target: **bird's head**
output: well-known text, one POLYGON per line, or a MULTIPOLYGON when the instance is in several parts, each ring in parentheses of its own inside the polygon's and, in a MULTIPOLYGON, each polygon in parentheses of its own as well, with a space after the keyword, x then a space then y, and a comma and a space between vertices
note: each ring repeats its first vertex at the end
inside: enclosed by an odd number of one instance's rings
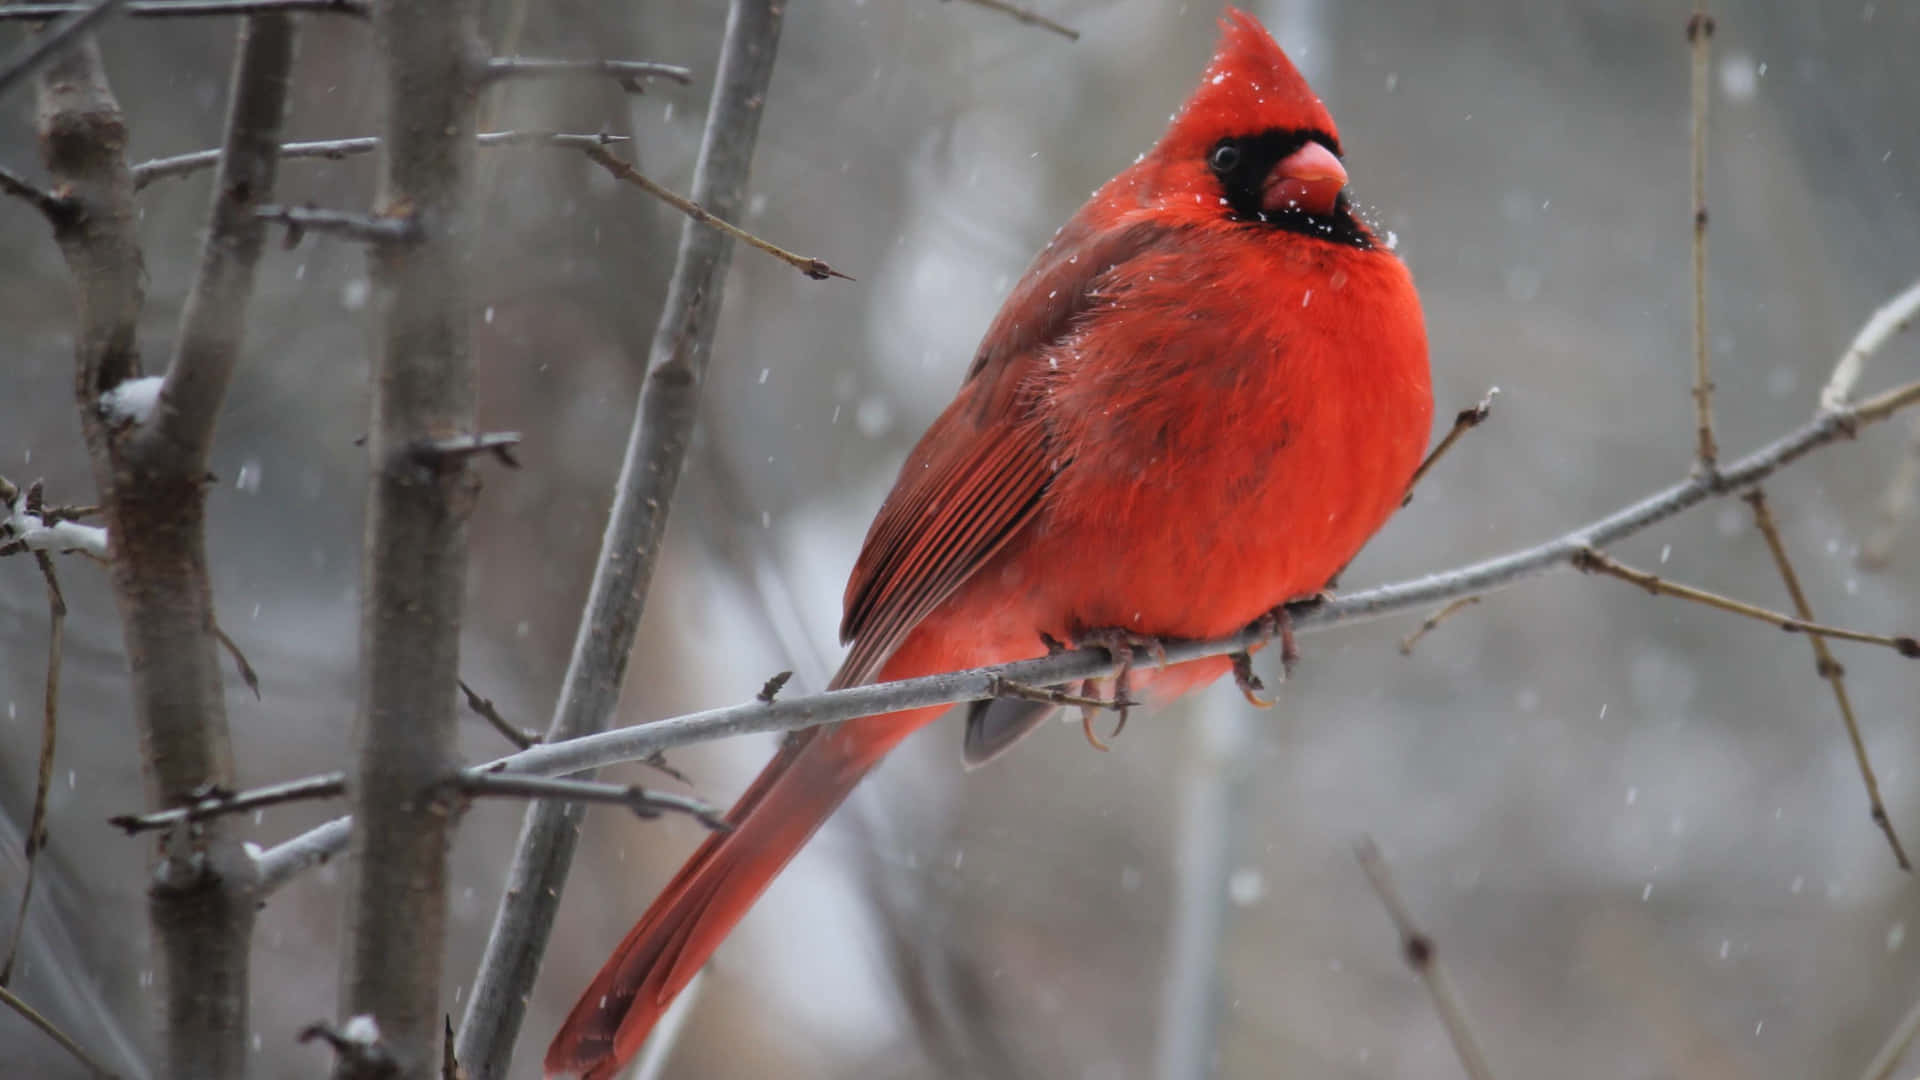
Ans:
POLYGON ((1133 184, 1134 194, 1173 209, 1197 208, 1241 222, 1260 223, 1364 246, 1371 238, 1348 212, 1343 194, 1348 175, 1341 163, 1337 129, 1326 107, 1266 30, 1254 17, 1230 7, 1222 20, 1222 38, 1198 86, 1153 149, 1143 158, 1133 184))

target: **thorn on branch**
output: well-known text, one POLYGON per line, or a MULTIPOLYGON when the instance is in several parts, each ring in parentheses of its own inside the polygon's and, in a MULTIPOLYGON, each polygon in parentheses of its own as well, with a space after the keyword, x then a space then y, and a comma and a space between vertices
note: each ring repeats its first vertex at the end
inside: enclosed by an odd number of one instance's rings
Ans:
POLYGON ((673 207, 700 224, 717 230, 732 238, 780 259, 814 280, 833 278, 856 280, 850 276, 834 269, 824 261, 791 252, 721 219, 693 201, 675 193, 647 177, 631 165, 600 146, 582 146, 584 153, 618 179, 634 185, 673 207))
POLYGON ((644 94, 644 84, 647 79, 662 78, 683 85, 691 84, 692 70, 682 66, 656 62, 591 59, 580 60, 515 57, 497 57, 488 60, 478 79, 479 85, 486 86, 511 78, 587 76, 612 78, 626 93, 644 94))
POLYGON ((316 1022, 301 1030, 297 1038, 302 1044, 317 1040, 324 1041, 334 1050, 349 1074, 364 1078, 400 1077, 401 1069, 384 1044, 376 1021, 370 1014, 352 1017, 341 1029, 326 1022, 316 1022))
POLYGON ((790 670, 780 672, 770 677, 756 695, 756 700, 771 705, 775 700, 778 693, 792 677, 794 673, 790 670))
POLYGON ((719 810, 699 800, 684 796, 651 791, 639 785, 628 785, 500 772, 459 773, 446 784, 452 790, 468 797, 514 797, 563 800, 587 803, 603 803, 623 806, 640 818, 653 819, 670 812, 688 815, 715 832, 729 832, 733 827, 719 810))
POLYGON ((520 468, 520 462, 512 455, 512 448, 521 442, 522 436, 520 432, 493 432, 435 440, 424 440, 414 443, 409 449, 409 454, 416 463, 438 470, 449 468, 475 455, 489 454, 506 467, 516 469, 520 468))
POLYGON ((1077 42, 1081 36, 1079 32, 1038 13, 1007 0, 968 0, 977 6, 1002 13, 1023 24, 1041 28, 1068 39, 1077 42))
POLYGON ((367 243, 382 244, 414 243, 421 239, 421 227, 413 215, 379 216, 305 206, 262 205, 254 210, 255 216, 271 224, 277 224, 286 227, 285 247, 290 250, 297 247, 308 230, 367 243))
POLYGON ((500 713, 492 700, 481 696, 462 680, 458 680, 458 686, 465 696, 468 708, 485 720, 500 734, 519 749, 526 749, 541 742, 540 734, 519 727, 507 721, 500 713))

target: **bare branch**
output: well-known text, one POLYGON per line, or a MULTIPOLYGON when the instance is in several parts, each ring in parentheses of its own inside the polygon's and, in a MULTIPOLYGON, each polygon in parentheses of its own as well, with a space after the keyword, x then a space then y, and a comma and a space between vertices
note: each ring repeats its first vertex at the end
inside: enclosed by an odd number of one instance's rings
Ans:
POLYGON ((1081 36, 1079 32, 1009 0, 968 0, 977 6, 1002 13, 1024 24, 1038 27, 1077 42, 1081 36))
MULTIPOLYGON (((1120 667, 1104 649, 1092 648, 999 666, 844 689, 810 696, 724 707, 577 737, 554 740, 482 766, 538 775, 562 775, 645 758, 673 747, 750 733, 791 731, 866 716, 992 698, 1002 680, 1044 686, 1111 677, 1120 667)), ((1818 418, 1726 467, 1717 480, 1695 476, 1546 542, 1474 564, 1301 606, 1291 617, 1296 632, 1319 631, 1444 603, 1462 596, 1489 592, 1571 567, 1588 548, 1626 538, 1711 499, 1752 486, 1816 448, 1846 439, 1860 424, 1884 418, 1900 405, 1920 400, 1920 381, 1881 395, 1855 409, 1818 418)), ((265 879, 277 887, 320 855, 339 850, 348 831, 345 819, 325 824, 266 853, 261 862, 265 879)), ((1167 643, 1164 657, 1143 652, 1132 664, 1138 670, 1242 651, 1271 640, 1272 628, 1258 623, 1238 633, 1209 641, 1167 643)))
MULTIPOLYGON (((228 16, 303 13, 340 14, 365 18, 371 14, 368 0, 150 0, 150 2, 133 2, 122 5, 125 16, 146 18, 228 16)), ((69 3, 27 3, 0 6, 0 20, 42 20, 89 10, 85 5, 69 3)))
POLYGON ((1395 882, 1381 852, 1371 837, 1363 837, 1355 846, 1356 857, 1399 934, 1405 959, 1426 985, 1466 1074, 1474 1080, 1492 1080, 1493 1073, 1474 1036, 1458 994, 1440 963, 1433 940, 1418 927, 1395 882))
POLYGON ((506 720, 500 713, 492 700, 481 696, 462 680, 458 680, 458 685, 465 697, 469 709, 484 719, 507 740, 523 750, 539 743, 542 739, 538 734, 522 729, 506 720))
MULTIPOLYGON (((634 185, 673 207, 693 220, 783 261, 815 280, 834 278, 854 280, 851 276, 836 270, 823 261, 791 252, 742 229, 703 207, 700 203, 680 196, 647 177, 632 166, 603 148, 588 145, 582 149, 588 156, 616 177, 634 185)), ((726 218, 738 214, 736 210, 726 212, 726 218)))
POLYGON ((67 520, 32 509, 11 484, 0 478, 0 507, 6 510, 5 518, 0 518, 0 555, 22 552, 49 553, 79 552, 101 560, 109 557, 109 537, 105 529, 67 520))
MULTIPOLYGON (((1829 684, 1835 697, 1869 800, 1871 818, 1884 833, 1900 868, 1910 872, 1912 867, 1883 802, 1875 773, 1846 689, 1843 669, 1820 634, 1808 634, 1809 642, 1815 656, 1817 670, 1829 684)), ((1754 512, 1757 526, 1763 535, 1800 620, 1812 621, 1813 612, 1784 544, 1763 490, 1757 487, 1743 496, 1754 512)))
POLYGON ((1771 624, 1783 630, 1887 647, 1909 658, 1920 658, 1920 640, 1908 635, 1884 635, 1815 623, 1704 590, 1670 581, 1657 575, 1621 564, 1597 549, 1589 548, 1574 558, 1574 566, 1584 572, 1603 574, 1638 585, 1653 594, 1688 600, 1723 611, 1771 624))
POLYGON ((454 789, 470 797, 517 797, 588 804, 603 803, 624 806, 638 817, 652 819, 668 811, 691 816, 708 828, 717 831, 728 831, 732 828, 721 811, 699 800, 684 796, 652 791, 638 785, 621 785, 582 780, 563 779, 495 772, 466 771, 458 775, 453 784, 454 789))
POLYGON ((308 230, 379 245, 401 245, 419 241, 423 236, 416 216, 379 216, 313 207, 266 205, 254 209, 255 216, 264 222, 287 227, 286 247, 296 247, 308 230))
POLYGON ((277 150, 285 114, 295 39, 294 19, 286 14, 256 15, 243 21, 229 96, 225 138, 198 269, 182 313, 173 353, 160 391, 153 438, 163 440, 182 468, 205 473, 217 417, 239 357, 257 261, 267 228, 254 214, 257 203, 272 196, 277 172, 277 150))
MULTIPOLYGON (((616 707, 692 433, 732 251, 730 233, 701 227, 698 218, 684 224, 662 318, 653 341, 595 574, 547 738, 552 742, 604 731, 616 707)), ((525 989, 539 968, 578 839, 583 810, 571 803, 541 803, 528 809, 516 848, 515 858, 460 1027, 457 1055, 474 1080, 492 1080, 505 1074, 525 1014, 525 989)), ((775 59, 785 4, 777 0, 734 0, 729 9, 692 188, 703 218, 736 217, 744 206, 751 161, 775 59)), ((583 149, 608 168, 640 176, 600 146, 583 149)))
POLYGON ((1707 9, 1707 0, 1699 0, 1686 26, 1691 57, 1691 150, 1693 341, 1695 372, 1692 394, 1695 404, 1697 445, 1695 467, 1706 475, 1712 475, 1717 466, 1718 451, 1714 433, 1707 314, 1707 248, 1708 214, 1706 199, 1707 136, 1710 93, 1710 42, 1716 22, 1707 9))
POLYGON ((109 823, 131 835, 170 827, 292 802, 336 798, 346 794, 346 776, 345 772, 333 772, 237 792, 213 791, 191 804, 157 812, 135 815, 119 815, 109 819, 109 823))
MULTIPOLYGON (((476 143, 483 148, 545 146, 577 149, 589 145, 607 145, 629 141, 629 136, 600 133, 591 134, 511 130, 476 135, 476 143)), ((131 167, 136 191, 158 180, 182 176, 213 167, 218 163, 221 149, 209 149, 142 162, 131 167)), ((382 142, 377 136, 330 140, 284 143, 278 149, 279 159, 310 159, 341 160, 374 152, 382 142)))
POLYGON ((460 464, 475 456, 488 455, 510 468, 517 469, 521 466, 511 450, 523 439, 519 432, 491 432, 420 441, 408 448, 409 456, 418 463, 431 469, 440 469, 460 464))
POLYGON ((75 1041, 47 1018, 5 987, 0 984, 0 1004, 4 1004, 55 1041, 96 1077, 102 1080, 115 1080, 116 1074, 90 1055, 75 1041))
MULTIPOLYGON (((423 468, 412 450, 450 433, 474 431, 474 376, 469 344, 470 191, 475 127, 471 56, 477 37, 473 0, 414 0, 378 6, 374 31, 384 59, 388 128, 378 206, 405 210, 395 219, 412 242, 379 244, 373 256, 379 313, 368 444, 371 468, 362 556, 360 684, 348 787, 356 820, 346 883, 340 996, 342 1013, 366 1019, 403 1078, 424 1078, 438 1072, 449 852, 455 819, 428 794, 458 769, 459 717, 454 700, 467 563, 467 524, 477 489, 464 457, 423 468)), ((344 1056, 336 1064, 336 1080, 369 1080, 381 1072, 371 1063, 344 1056)))
POLYGON ((1402 638, 1399 644, 1399 650, 1402 656, 1410 656, 1416 644, 1425 636, 1437 628, 1439 624, 1467 607, 1479 604, 1483 598, 1478 595, 1468 595, 1453 600, 1427 617, 1414 631, 1402 638))
POLYGON ((499 57, 488 60, 479 80, 483 87, 508 79, 522 78, 581 77, 610 78, 629 93, 643 93, 645 79, 662 78, 684 85, 692 82, 692 71, 682 66, 656 62, 592 59, 581 60, 499 57))
POLYGON ((43 215, 56 229, 68 223, 76 208, 70 201, 40 188, 9 170, 0 167, 0 193, 22 199, 43 215))
POLYGON ((121 6, 122 0, 96 0, 94 4, 68 9, 66 18, 56 25, 31 37, 7 59, 0 62, 0 95, 17 82, 33 74, 88 33, 99 23, 121 6))
POLYGON ((216 623, 210 630, 232 660, 239 675, 258 701, 261 697, 260 681, 257 674, 236 642, 216 623))
POLYGON ((1456 414, 1452 427, 1421 463, 1409 481, 1402 505, 1410 503, 1415 489, 1421 480, 1453 446, 1465 432, 1477 427, 1489 417, 1494 401, 1500 392, 1499 386, 1491 387, 1477 404, 1456 414))
POLYGON ((258 891, 262 899, 277 890, 306 869, 327 863, 332 856, 346 849, 351 833, 352 817, 341 817, 313 829, 258 855, 255 864, 258 875, 258 891))
POLYGON ((1822 411, 1839 412, 1845 409, 1870 357, 1895 335, 1908 329, 1920 312, 1920 280, 1876 309, 1838 360, 1821 394, 1819 406, 1822 411))
MULTIPOLYGON (((52 559, 45 551, 35 551, 35 558, 47 590, 49 611, 49 643, 44 685, 43 726, 34 799, 23 846, 26 865, 19 909, 8 939, 4 963, 0 963, 0 988, 10 981, 31 902, 38 864, 37 855, 46 847, 48 838, 47 816, 57 741, 59 685, 62 662, 64 625, 67 609, 52 559)), ((36 482, 27 500, 32 509, 39 510, 39 486, 36 482)))

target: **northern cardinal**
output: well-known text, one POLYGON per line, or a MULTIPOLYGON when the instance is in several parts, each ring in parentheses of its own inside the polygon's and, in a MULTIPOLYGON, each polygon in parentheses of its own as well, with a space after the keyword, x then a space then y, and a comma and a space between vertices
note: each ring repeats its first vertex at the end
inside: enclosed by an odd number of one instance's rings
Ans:
MULTIPOLYGON (((955 398, 915 447, 868 533, 846 591, 842 637, 852 645, 834 688, 1043 656, 1050 642, 1099 643, 1118 653, 1160 639, 1219 637, 1249 625, 1289 600, 1320 591, 1399 506, 1428 437, 1432 405, 1423 317, 1408 270, 1349 209, 1336 127, 1323 104, 1256 19, 1229 8, 1218 47, 1196 90, 1151 151, 1100 189, 1039 254, 990 327, 955 398)), ((706 840, 618 947, 555 1035, 544 1063, 549 1076, 611 1077, 771 881, 857 783, 903 738, 947 711, 938 706, 793 733, 728 815, 734 829, 706 840)), ((1048 715, 1051 705, 1008 699, 969 707, 968 759, 991 757, 1048 715)), ((1230 668, 1222 657, 1135 676, 1160 698, 1212 681, 1230 668)))

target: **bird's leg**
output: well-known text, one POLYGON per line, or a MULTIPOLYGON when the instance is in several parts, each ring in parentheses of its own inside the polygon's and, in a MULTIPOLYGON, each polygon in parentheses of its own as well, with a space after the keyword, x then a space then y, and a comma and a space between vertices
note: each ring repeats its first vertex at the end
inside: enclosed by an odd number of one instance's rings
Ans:
MULTIPOLYGON (((1282 681, 1290 678, 1300 656, 1293 630, 1292 616, 1296 612, 1304 613, 1318 607, 1332 598, 1331 590, 1323 590, 1313 595, 1286 602, 1261 615, 1252 625, 1261 635, 1261 641, 1251 648, 1256 648, 1277 636, 1281 643, 1282 681)), ((1274 701, 1261 698, 1258 693, 1266 688, 1252 669, 1250 649, 1231 654, 1236 685, 1250 703, 1262 708, 1270 707, 1274 701)))
MULTIPOLYGON (((1105 649, 1119 666, 1112 683, 1114 707, 1120 715, 1110 738, 1116 737, 1124 730, 1131 707, 1137 704, 1130 695, 1130 676, 1135 649, 1151 649, 1162 668, 1167 664, 1165 646, 1159 639, 1138 634, 1123 628, 1108 628, 1086 632, 1076 636, 1075 644, 1082 647, 1097 646, 1105 649)), ((1095 710, 1082 706, 1083 731, 1091 745, 1102 750, 1110 749, 1093 731, 1092 721, 1095 710)), ((1092 679, 1083 683, 1083 694, 1092 695, 1092 679)))

